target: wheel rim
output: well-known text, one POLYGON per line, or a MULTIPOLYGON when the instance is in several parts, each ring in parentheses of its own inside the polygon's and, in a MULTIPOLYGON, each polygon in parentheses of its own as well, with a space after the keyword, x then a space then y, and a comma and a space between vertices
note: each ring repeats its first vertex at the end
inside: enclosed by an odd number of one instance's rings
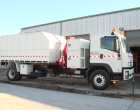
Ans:
POLYGON ((99 87, 100 87, 104 86, 106 81, 105 82, 105 78, 102 74, 99 74, 95 75, 95 76, 93 80, 95 85, 99 87))
POLYGON ((15 71, 11 69, 10 71, 9 69, 9 78, 13 79, 15 76, 15 71))

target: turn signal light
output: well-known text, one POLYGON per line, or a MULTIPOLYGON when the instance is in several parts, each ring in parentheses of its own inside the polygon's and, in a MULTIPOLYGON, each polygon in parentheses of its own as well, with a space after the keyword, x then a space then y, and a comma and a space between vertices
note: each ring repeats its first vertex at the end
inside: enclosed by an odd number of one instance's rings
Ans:
POLYGON ((116 81, 113 81, 113 84, 116 84, 116 81))
POLYGON ((113 26, 112 31, 116 32, 116 27, 114 27, 113 26))
POLYGON ((123 33, 124 32, 120 31, 120 35, 123 35, 123 33))

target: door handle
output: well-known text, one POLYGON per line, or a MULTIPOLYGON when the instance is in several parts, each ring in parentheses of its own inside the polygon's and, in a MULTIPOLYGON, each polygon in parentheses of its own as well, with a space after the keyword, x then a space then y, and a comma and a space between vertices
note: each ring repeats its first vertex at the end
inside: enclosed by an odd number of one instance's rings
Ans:
POLYGON ((103 59, 103 54, 100 54, 100 59, 103 59))

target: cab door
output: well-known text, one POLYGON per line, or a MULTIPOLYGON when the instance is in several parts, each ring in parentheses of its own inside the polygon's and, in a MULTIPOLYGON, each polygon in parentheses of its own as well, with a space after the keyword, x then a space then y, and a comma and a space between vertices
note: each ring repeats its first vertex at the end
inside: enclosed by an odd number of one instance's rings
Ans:
POLYGON ((106 37, 102 37, 100 40, 100 54, 99 63, 101 64, 110 66, 113 72, 116 73, 120 73, 122 70, 121 66, 122 67, 120 55, 121 53, 119 43, 119 39, 118 41, 117 36, 104 36, 106 37), (117 47, 117 51, 116 49, 117 47))

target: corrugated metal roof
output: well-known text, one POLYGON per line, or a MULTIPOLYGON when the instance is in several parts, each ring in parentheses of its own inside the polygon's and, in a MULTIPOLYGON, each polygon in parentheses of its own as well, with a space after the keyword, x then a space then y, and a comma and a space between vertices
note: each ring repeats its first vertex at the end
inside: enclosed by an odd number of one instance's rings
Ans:
POLYGON ((86 16, 75 18, 64 20, 54 22, 42 24, 38 25, 32 26, 21 28, 21 30, 30 28, 35 27, 46 25, 57 23, 59 23, 67 21, 74 20, 78 19, 91 17, 96 16, 105 15, 109 14, 122 12, 127 11, 135 10, 140 9, 140 7, 135 7, 137 8, 133 8, 121 10, 115 11, 104 13, 92 15, 86 16))

